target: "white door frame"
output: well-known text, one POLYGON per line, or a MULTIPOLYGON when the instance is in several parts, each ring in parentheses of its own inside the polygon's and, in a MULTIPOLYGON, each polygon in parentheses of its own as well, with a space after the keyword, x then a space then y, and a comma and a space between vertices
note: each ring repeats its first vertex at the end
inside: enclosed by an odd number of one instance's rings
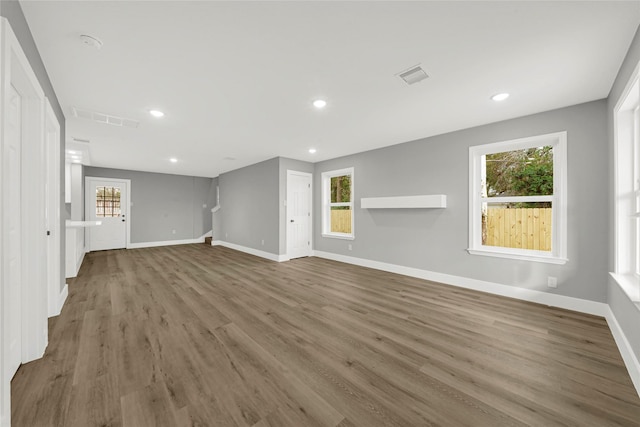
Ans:
MULTIPOLYGON (((46 347, 48 338, 46 266, 46 242, 44 210, 44 168, 45 156, 44 147, 45 99, 43 90, 6 18, 0 18, 0 103, 0 129, 5 129, 5 124, 9 89, 11 85, 21 92, 23 99, 21 171, 20 181, 21 195, 21 225, 20 236, 22 244, 20 268, 21 273, 20 286, 21 326, 21 362, 25 363, 42 356, 46 347)), ((8 284, 6 266, 7 255, 4 245, 0 245, 0 301, 2 305, 0 319, 0 427, 10 426, 11 420, 10 384, 12 375, 7 362, 9 320, 6 309, 8 284)), ((7 221, 6 190, 12 184, 5 179, 5 169, 3 166, 0 177, 2 190, 0 214, 0 240, 4 241, 7 221)), ((0 132, 0 147, 4 147, 5 133, 0 132)), ((0 164, 6 161, 4 151, 0 149, 0 164)))
POLYGON ((309 194, 309 211, 310 213, 308 225, 309 229, 308 231, 309 235, 309 247, 308 256, 313 255, 313 174, 310 173, 292 170, 287 170, 287 176, 286 193, 287 203, 285 217, 285 240, 287 259, 290 259, 289 254, 289 242, 288 238, 289 220, 290 222, 288 205, 289 187, 289 183, 291 175, 296 175, 309 177, 310 181, 309 194))
MULTIPOLYGON (((92 209, 96 209, 90 202, 93 196, 90 191, 90 181, 97 181, 119 183, 125 186, 126 190, 125 200, 122 202, 126 208, 126 213, 127 217, 125 219, 126 226, 125 227, 126 231, 125 246, 126 249, 130 249, 131 243, 130 244, 131 212, 131 205, 130 201, 131 197, 131 180, 129 179, 108 178, 96 177, 91 177, 87 176, 85 179, 85 219, 88 219, 88 212, 92 209)), ((90 253, 90 243, 91 227, 85 227, 85 251, 90 253)))
POLYGON ((45 98, 46 108, 45 115, 46 149, 46 199, 47 229, 47 273, 48 295, 48 317, 60 315, 61 307, 60 301, 61 287, 61 240, 60 205, 61 199, 60 186, 60 125, 48 99, 45 98))

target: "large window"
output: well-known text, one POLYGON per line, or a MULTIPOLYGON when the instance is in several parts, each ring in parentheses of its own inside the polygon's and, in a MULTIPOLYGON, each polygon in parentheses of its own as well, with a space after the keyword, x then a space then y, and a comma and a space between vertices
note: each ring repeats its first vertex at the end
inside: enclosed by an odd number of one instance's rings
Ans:
POLYGON ((615 148, 615 198, 614 202, 615 216, 615 268, 614 277, 633 301, 640 302, 640 89, 639 64, 626 87, 614 110, 615 148))
POLYGON ((556 263, 566 263, 566 132, 551 134, 470 147, 470 240, 469 253, 474 254, 556 263))
POLYGON ((353 213, 354 203, 354 172, 353 168, 339 170, 322 173, 322 183, 323 213, 322 218, 323 236, 350 239, 354 239, 354 217, 353 213))

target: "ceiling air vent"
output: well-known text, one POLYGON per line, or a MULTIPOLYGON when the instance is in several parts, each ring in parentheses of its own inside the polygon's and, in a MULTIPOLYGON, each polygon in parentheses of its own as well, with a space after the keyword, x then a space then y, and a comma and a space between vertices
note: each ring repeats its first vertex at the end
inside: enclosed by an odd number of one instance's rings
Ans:
POLYGON ((87 144, 91 143, 89 139, 85 139, 74 137, 72 137, 72 140, 75 142, 87 144))
POLYGON ((124 127, 137 128, 140 122, 135 120, 111 115, 103 113, 80 109, 76 107, 72 107, 73 116, 79 118, 93 121, 98 123, 107 124, 120 127, 124 127))
POLYGON ((398 75, 403 81, 409 85, 419 82, 429 77, 426 72, 422 69, 420 64, 409 69, 398 74, 398 75))

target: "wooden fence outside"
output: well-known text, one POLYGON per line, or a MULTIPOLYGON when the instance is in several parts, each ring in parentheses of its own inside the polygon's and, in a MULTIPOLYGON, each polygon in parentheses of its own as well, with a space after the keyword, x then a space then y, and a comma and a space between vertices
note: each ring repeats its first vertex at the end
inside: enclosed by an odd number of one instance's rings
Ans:
POLYGON ((347 233, 351 233, 351 218, 352 210, 331 210, 331 231, 334 232, 347 233))
POLYGON ((552 221, 552 208, 496 208, 488 209, 483 219, 483 245, 513 248, 531 249, 545 251, 551 251, 552 221))

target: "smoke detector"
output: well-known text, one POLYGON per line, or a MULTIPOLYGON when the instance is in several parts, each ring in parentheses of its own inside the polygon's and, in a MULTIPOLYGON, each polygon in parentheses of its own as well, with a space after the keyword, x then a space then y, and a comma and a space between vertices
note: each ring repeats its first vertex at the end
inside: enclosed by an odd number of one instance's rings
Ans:
POLYGON ((89 35, 84 34, 79 37, 82 43, 97 50, 100 50, 103 45, 103 42, 97 38, 89 35))
POLYGON ((397 74, 404 82, 410 85, 417 83, 429 77, 426 72, 422 69, 420 65, 415 66, 410 68, 397 74))

